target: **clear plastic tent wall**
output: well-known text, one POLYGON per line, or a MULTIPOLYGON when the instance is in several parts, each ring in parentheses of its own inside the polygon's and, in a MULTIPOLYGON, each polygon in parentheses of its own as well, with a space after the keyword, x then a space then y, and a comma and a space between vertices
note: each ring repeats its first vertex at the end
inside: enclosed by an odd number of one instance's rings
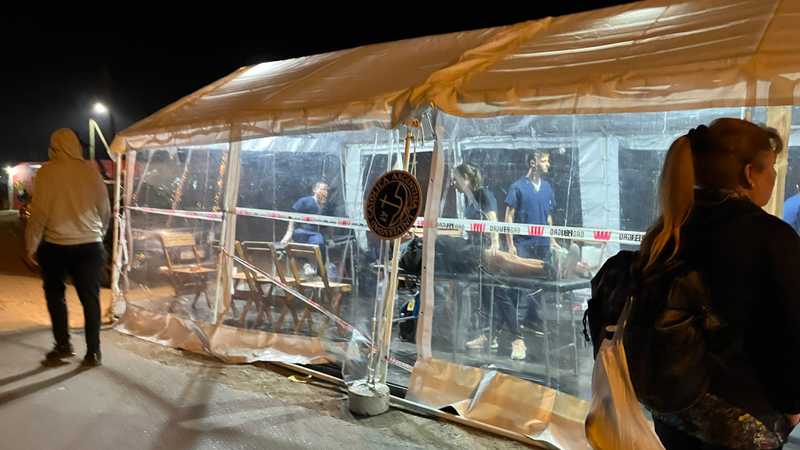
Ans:
MULTIPOLYGON (((406 397, 433 407, 451 409, 466 417, 495 425, 565 448, 584 448, 583 422, 591 392, 593 357, 591 344, 584 338, 583 319, 591 293, 590 280, 603 263, 621 249, 635 249, 657 215, 657 185, 663 159, 673 140, 699 124, 707 124, 720 117, 750 118, 767 122, 768 108, 719 108, 702 110, 627 114, 538 116, 504 116, 488 118, 465 118, 439 113, 436 120, 437 153, 432 174, 436 186, 430 186, 428 207, 438 211, 437 226, 426 234, 421 315, 417 332, 417 359, 406 397), (544 215, 519 216, 528 201, 547 209, 544 215), (529 176, 533 165, 540 175, 538 183, 529 176)), ((429 210, 425 223, 433 220, 429 210)), ((406 345, 397 340, 394 347, 406 345)))
MULTIPOLYGON (((405 130, 371 129, 261 138, 201 147, 154 149, 128 153, 131 177, 126 186, 126 253, 130 255, 122 279, 122 293, 127 305, 119 329, 159 343, 205 353, 233 362, 273 361, 307 364, 333 363, 342 369, 347 381, 366 378, 376 351, 374 317, 381 317, 391 246, 370 234, 363 220, 363 200, 366 190, 385 171, 402 168, 405 130)), ((419 150, 414 143, 413 171, 420 178, 425 192, 433 145, 425 142, 422 130, 412 130, 419 135, 419 150)), ((391 358, 394 382, 406 385, 414 362, 413 352, 404 359, 391 358)), ((414 298, 413 286, 404 295, 414 298)))

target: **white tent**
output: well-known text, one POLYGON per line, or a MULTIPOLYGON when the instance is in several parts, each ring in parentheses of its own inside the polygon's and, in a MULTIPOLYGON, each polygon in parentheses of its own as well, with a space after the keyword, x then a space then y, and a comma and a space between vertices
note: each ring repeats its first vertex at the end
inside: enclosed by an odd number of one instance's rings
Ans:
MULTIPOLYGON (((563 354, 550 350, 560 330, 557 309, 552 337, 544 339, 544 381, 532 365, 499 365, 455 352, 464 337, 454 332, 467 322, 454 286, 461 280, 446 280, 434 263, 437 228, 459 227, 471 232, 488 226, 463 220, 463 199, 448 189, 448 170, 463 162, 481 161, 498 181, 494 190, 511 181, 526 149, 547 148, 562 166, 562 225, 527 231, 578 241, 601 241, 605 252, 636 243, 643 230, 624 224, 622 209, 641 209, 642 202, 625 206, 622 176, 646 163, 657 169, 657 153, 688 128, 720 116, 761 114, 789 140, 793 105, 800 103, 800 0, 648 0, 616 7, 502 27, 401 41, 246 67, 162 109, 118 134, 111 148, 129 154, 121 248, 128 262, 117 265, 126 280, 138 269, 142 288, 116 290, 130 304, 120 325, 129 332, 160 342, 239 361, 272 360, 306 363, 340 359, 356 377, 387 361, 364 362, 364 349, 373 345, 366 324, 374 312, 355 305, 377 303, 375 291, 352 295, 349 317, 327 317, 349 334, 346 348, 328 336, 300 336, 232 327, 222 319, 231 304, 235 240, 279 241, 285 222, 306 220, 319 226, 348 230, 359 236, 359 253, 367 254, 361 211, 364 185, 396 164, 406 132, 414 133, 426 195, 424 264, 414 368, 405 382, 410 398, 435 408, 450 407, 468 419, 500 427, 522 438, 546 441, 563 448, 585 448, 582 421, 587 402, 566 385, 586 383, 586 373, 580 371, 575 317, 570 318, 572 340, 567 350, 574 360, 574 375, 560 377, 558 363, 563 354), (145 244, 134 244, 135 236, 178 226, 156 219, 161 216, 179 217, 198 236, 221 242, 217 271, 207 315, 181 309, 161 280, 164 269, 145 244), (292 214, 290 196, 320 176, 341 188, 342 211, 316 216, 292 214), (456 326, 434 326, 434 317, 452 316, 456 326), (184 187, 191 185, 197 199, 188 207, 184 187), (447 352, 438 342, 451 338, 447 352), (443 304, 458 308, 439 311, 443 304)), ((788 152, 783 152, 772 212, 781 210, 788 152)), ((319 298, 297 292, 306 306, 319 298)), ((637 210, 633 213, 642 224, 650 217, 637 210)), ((556 309, 566 305, 557 292, 556 309)), ((632 188, 644 196, 649 186, 632 188)), ((498 224, 512 231, 518 224, 498 224)))

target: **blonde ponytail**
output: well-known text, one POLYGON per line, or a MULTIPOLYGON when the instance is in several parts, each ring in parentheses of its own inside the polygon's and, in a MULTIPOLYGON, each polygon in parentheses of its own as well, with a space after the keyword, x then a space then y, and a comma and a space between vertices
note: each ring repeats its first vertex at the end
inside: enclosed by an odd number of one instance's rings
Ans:
POLYGON ((681 228, 687 219, 694 204, 695 175, 693 154, 690 139, 685 135, 673 142, 666 156, 659 183, 659 198, 661 213, 660 218, 645 238, 643 248, 646 259, 645 271, 653 267, 671 245, 671 252, 667 260, 671 260, 676 257, 680 248, 680 236, 681 228))

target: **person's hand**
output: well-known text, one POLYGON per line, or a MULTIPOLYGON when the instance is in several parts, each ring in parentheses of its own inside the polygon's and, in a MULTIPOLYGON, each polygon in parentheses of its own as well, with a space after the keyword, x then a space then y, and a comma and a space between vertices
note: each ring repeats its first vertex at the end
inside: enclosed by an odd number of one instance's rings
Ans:
POLYGON ((490 246, 488 249, 488 253, 492 256, 496 256, 499 249, 497 245, 490 245, 490 246))
POLYGON ((25 262, 25 263, 34 268, 38 268, 39 266, 38 262, 36 260, 35 254, 27 254, 27 252, 24 258, 25 262))
POLYGON ((508 251, 511 255, 516 256, 517 256, 517 250, 515 246, 512 245, 508 247, 508 251))
POLYGON ((557 251, 561 250, 562 248, 558 243, 557 241, 553 240, 551 244, 551 246, 552 250, 557 251))
POLYGON ((285 245, 289 243, 290 237, 287 236, 282 239, 281 239, 280 243, 281 245, 285 245))

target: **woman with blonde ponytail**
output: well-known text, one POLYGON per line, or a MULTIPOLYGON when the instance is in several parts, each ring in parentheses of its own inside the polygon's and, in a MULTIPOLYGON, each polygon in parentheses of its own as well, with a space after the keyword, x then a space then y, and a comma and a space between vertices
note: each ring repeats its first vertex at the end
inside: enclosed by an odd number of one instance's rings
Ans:
POLYGON ((781 448, 800 414, 800 359, 795 355, 800 348, 800 239, 789 225, 762 210, 771 196, 776 177, 774 167, 777 154, 783 150, 783 142, 774 130, 739 119, 723 118, 694 129, 674 142, 667 153, 660 180, 659 195, 660 215, 643 240, 638 265, 642 276, 656 274, 674 260, 685 261, 698 271, 709 293, 711 310, 721 320, 723 333, 706 338, 713 356, 709 389, 691 406, 678 412, 654 413, 656 430, 666 449, 764 449, 781 448))
POLYGON ((686 136, 682 136, 672 144, 666 156, 661 176, 659 190, 659 203, 661 207, 661 214, 659 220, 648 235, 650 242, 647 263, 646 267, 651 268, 662 254, 669 244, 673 244, 668 260, 674 258, 677 254, 680 242, 680 231, 694 205, 694 191, 695 187, 694 164, 690 139, 686 136))

